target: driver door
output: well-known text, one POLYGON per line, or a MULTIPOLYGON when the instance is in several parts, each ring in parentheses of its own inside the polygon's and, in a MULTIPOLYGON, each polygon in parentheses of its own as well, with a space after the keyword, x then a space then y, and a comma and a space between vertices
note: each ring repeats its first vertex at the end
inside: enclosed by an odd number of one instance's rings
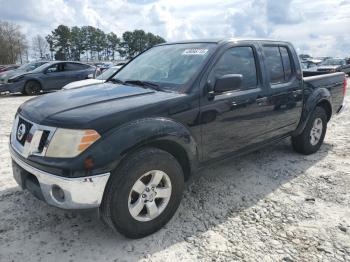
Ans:
POLYGON ((44 86, 43 85, 44 90, 55 90, 60 88, 64 85, 65 81, 66 73, 64 70, 65 63, 57 63, 52 65, 48 68, 44 74, 43 78, 44 86))
POLYGON ((243 75, 242 86, 239 90, 233 90, 212 96, 207 94, 202 97, 200 111, 200 118, 202 129, 202 158, 204 161, 224 156, 228 153, 242 149, 248 146, 260 142, 264 133, 271 128, 264 117, 268 110, 263 105, 266 94, 266 91, 262 82, 260 71, 260 66, 257 58, 258 54, 254 45, 230 47, 224 51, 214 64, 207 77, 207 85, 211 90, 215 84, 216 79, 228 74, 239 74, 243 75))

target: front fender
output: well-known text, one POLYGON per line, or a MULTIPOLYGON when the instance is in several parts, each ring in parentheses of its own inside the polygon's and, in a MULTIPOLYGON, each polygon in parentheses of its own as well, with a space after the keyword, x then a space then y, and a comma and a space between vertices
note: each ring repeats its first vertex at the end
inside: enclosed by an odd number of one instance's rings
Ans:
POLYGON ((44 84, 42 79, 40 77, 32 76, 27 76, 25 79, 25 84, 30 81, 35 81, 39 83, 40 83, 41 87, 43 87, 43 83, 44 84))
POLYGON ((129 153, 137 149, 137 148, 158 142, 166 141, 175 143, 184 149, 191 165, 196 165, 198 158, 197 144, 187 127, 182 124, 171 119, 159 117, 157 118, 149 118, 137 120, 123 125, 117 128, 111 130, 102 136, 102 139, 92 146, 84 155, 88 154, 93 157, 94 161, 96 164, 96 168, 106 171, 110 171, 115 169, 123 158, 129 153))
POLYGON ((306 99, 304 102, 303 109, 301 117, 299 124, 297 128, 293 134, 293 136, 301 134, 310 118, 312 113, 315 109, 317 105, 318 104, 324 101, 330 105, 331 105, 331 95, 329 90, 325 88, 316 88, 318 89, 305 88, 305 94, 306 99))

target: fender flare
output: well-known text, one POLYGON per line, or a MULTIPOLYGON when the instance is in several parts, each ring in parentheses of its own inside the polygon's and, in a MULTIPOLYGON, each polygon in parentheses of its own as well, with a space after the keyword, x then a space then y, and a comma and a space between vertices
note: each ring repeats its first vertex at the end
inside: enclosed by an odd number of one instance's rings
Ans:
MULTIPOLYGON (((163 143, 167 145, 172 144, 181 147, 186 154, 190 168, 190 173, 197 168, 198 162, 198 145, 188 128, 182 124, 172 119, 160 117, 155 118, 148 118, 136 120, 125 124, 109 131, 102 136, 102 139, 92 146, 88 151, 80 156, 84 159, 88 156, 92 156, 96 164, 96 168, 102 170, 110 172, 111 170, 115 170, 122 161, 131 153, 144 146, 154 146, 163 143)), ((167 150, 166 146, 163 150, 167 150)))
POLYGON ((41 79, 33 77, 26 77, 23 87, 23 91, 24 91, 26 84, 30 81, 34 81, 39 83, 41 88, 43 89, 43 84, 41 80, 41 79))
POLYGON ((307 99, 304 103, 301 118, 298 126, 296 130, 294 131, 292 135, 295 136, 301 134, 306 126, 306 125, 310 118, 317 105, 321 103, 325 103, 329 105, 331 109, 331 94, 329 90, 325 88, 319 88, 314 90, 314 91, 307 99))

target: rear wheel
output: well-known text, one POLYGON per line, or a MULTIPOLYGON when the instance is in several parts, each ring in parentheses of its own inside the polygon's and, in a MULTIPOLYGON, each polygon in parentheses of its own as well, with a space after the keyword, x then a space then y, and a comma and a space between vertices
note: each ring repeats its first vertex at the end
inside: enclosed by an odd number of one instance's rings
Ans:
POLYGON ((24 90, 24 94, 29 95, 36 95, 40 93, 41 91, 41 86, 39 82, 35 81, 28 81, 25 85, 24 90))
POLYGON ((301 134, 292 138, 292 144, 295 151, 306 155, 314 153, 319 149, 323 142, 326 133, 327 125, 327 115, 325 111, 322 107, 316 107, 306 126, 301 134))
POLYGON ((178 207, 181 201, 184 182, 184 175, 181 167, 175 158, 170 154, 162 150, 155 148, 145 148, 131 155, 112 175, 105 191, 103 200, 100 209, 103 220, 110 226, 129 238, 138 238, 146 236, 157 231, 171 219, 178 207))

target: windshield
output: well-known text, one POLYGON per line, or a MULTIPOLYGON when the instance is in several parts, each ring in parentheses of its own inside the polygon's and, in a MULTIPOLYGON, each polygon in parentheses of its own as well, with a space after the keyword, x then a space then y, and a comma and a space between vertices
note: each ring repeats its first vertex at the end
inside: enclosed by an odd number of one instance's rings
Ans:
POLYGON ((96 79, 101 80, 106 80, 110 77, 122 67, 120 66, 115 66, 117 67, 112 67, 106 70, 100 75, 97 77, 96 78, 96 79))
POLYGON ((321 65, 345 65, 345 61, 342 59, 328 59, 321 63, 321 65))
POLYGON ((19 70, 30 71, 35 69, 41 65, 42 65, 42 63, 34 62, 30 62, 32 63, 28 63, 23 65, 18 68, 19 70))
POLYGON ((32 73, 40 73, 41 72, 48 67, 48 65, 50 64, 46 63, 44 64, 43 64, 32 71, 32 73))
POLYGON ((182 86, 190 80, 204 63, 205 60, 214 49, 216 45, 208 43, 189 43, 187 44, 183 44, 163 45, 154 47, 137 57, 119 71, 113 78, 114 79, 124 81, 136 80, 155 83, 162 88, 169 89, 176 91, 182 86))

